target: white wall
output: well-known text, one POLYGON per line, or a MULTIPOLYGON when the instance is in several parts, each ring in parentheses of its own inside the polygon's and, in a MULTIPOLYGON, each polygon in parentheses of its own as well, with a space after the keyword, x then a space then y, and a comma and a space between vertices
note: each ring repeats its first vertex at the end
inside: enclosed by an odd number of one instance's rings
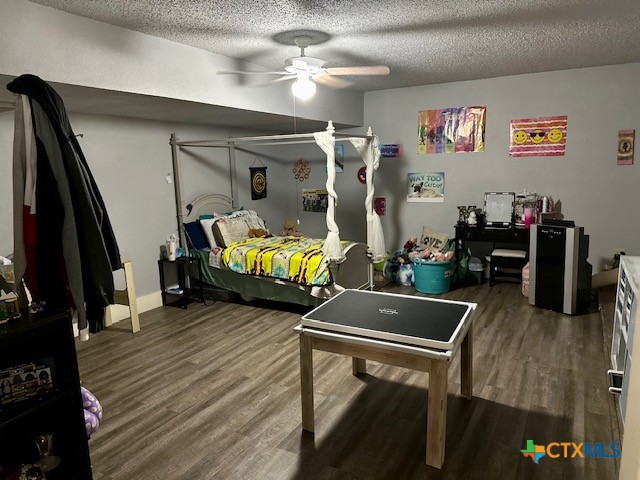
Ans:
MULTIPOLYGON (((263 68, 210 52, 71 14, 23 0, 3 0, 0 18, 0 74, 16 76, 25 73, 35 74, 48 81, 177 99, 263 112, 287 115, 293 114, 293 102, 288 82, 258 88, 240 84, 236 75, 218 75, 218 71, 259 70, 263 68)), ((303 118, 334 121, 352 125, 361 125, 363 108, 363 92, 351 90, 332 90, 320 86, 314 99, 296 105, 297 115, 303 118)))
MULTIPOLYGON (((280 179, 278 185, 282 185, 290 201, 287 204, 287 218, 294 219, 300 219, 300 228, 304 235, 313 238, 325 238, 327 234, 326 213, 304 212, 302 205, 302 190, 324 189, 326 185, 326 156, 316 144, 304 145, 292 145, 279 147, 283 157, 287 159, 288 170, 283 183, 280 179), (311 172, 309 179, 301 182, 294 178, 292 170, 292 162, 302 157, 310 162, 311 172)), ((357 180, 356 172, 364 164, 357 152, 349 142, 344 142, 345 152, 344 173, 336 173, 335 188, 338 198, 338 204, 336 208, 336 219, 340 232, 341 239, 348 240, 366 242, 366 213, 364 205, 366 186, 357 180)))
MULTIPOLYGON (((103 196, 123 258, 133 260, 135 282, 138 295, 143 296, 159 290, 157 263, 159 248, 169 234, 176 232, 174 185, 166 183, 165 176, 172 172, 169 136, 173 131, 183 140, 226 137, 230 135, 251 134, 256 132, 234 132, 199 126, 114 117, 71 114, 70 118, 75 132, 85 135, 80 141, 90 167, 103 196)), ((224 149, 202 148, 181 154, 183 170, 184 199, 187 203, 204 193, 222 193, 230 195, 228 157, 224 149)), ((0 255, 7 255, 13 251, 12 216, 12 180, 11 171, 13 132, 13 113, 2 113, 0 117, 0 226, 0 255)), ((268 199, 250 201, 249 168, 256 155, 237 152, 237 167, 239 186, 239 205, 257 210, 279 233, 284 217, 281 206, 291 201, 283 190, 270 185, 268 199)), ((289 166, 265 159, 270 179, 282 178, 289 166)))
POLYGON ((572 70, 371 92, 365 94, 365 125, 371 124, 383 143, 401 143, 404 147, 404 159, 383 159, 376 182, 380 191, 388 196, 387 216, 382 219, 389 248, 398 248, 409 237, 419 235, 422 224, 453 235, 453 226, 457 219, 457 205, 482 205, 485 191, 519 191, 525 188, 551 196, 561 201, 564 216, 582 226, 590 236, 590 260, 597 271, 604 259, 612 259, 612 249, 623 247, 631 254, 640 254, 640 224, 637 220, 640 178, 640 154, 636 153, 636 165, 616 166, 617 130, 634 129, 640 133, 640 63, 614 66, 572 70), (418 110, 469 105, 487 105, 486 149, 483 153, 417 155, 417 114, 418 110), (509 158, 508 153, 510 119, 549 115, 568 115, 567 147, 565 157, 509 158), (406 173, 444 171, 446 179, 444 204, 406 203, 406 173))

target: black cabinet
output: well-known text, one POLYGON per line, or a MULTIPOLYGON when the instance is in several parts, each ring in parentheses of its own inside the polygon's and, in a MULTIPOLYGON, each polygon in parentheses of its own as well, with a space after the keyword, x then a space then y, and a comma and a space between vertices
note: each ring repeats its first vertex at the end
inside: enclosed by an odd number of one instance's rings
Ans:
POLYGON ((59 466, 47 473, 47 479, 83 480, 92 479, 91 467, 84 418, 76 353, 70 312, 61 312, 54 314, 35 314, 23 313, 22 318, 0 325, 0 423, 0 466, 5 468, 25 463, 37 463, 40 457, 35 439, 41 435, 51 435, 53 454, 61 459, 59 466))
POLYGON ((163 306, 177 306, 186 309, 189 303, 196 302, 204 303, 204 294, 202 284, 202 271, 199 257, 180 257, 175 260, 171 261, 164 259, 159 260, 158 263, 163 306), (175 268, 177 276, 178 287, 177 291, 172 289, 167 289, 165 270, 168 266, 175 268), (194 277, 198 279, 198 283, 195 287, 189 278, 194 277))

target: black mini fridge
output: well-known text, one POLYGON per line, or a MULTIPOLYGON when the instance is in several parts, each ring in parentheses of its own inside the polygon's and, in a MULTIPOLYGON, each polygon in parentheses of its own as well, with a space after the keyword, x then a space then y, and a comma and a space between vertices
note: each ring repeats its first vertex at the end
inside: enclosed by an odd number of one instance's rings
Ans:
POLYGON ((547 309, 571 315, 583 312, 589 307, 591 299, 591 283, 592 267, 588 262, 589 236, 584 234, 584 227, 575 226, 571 221, 551 221, 540 224, 531 225, 530 240, 530 281, 529 300, 530 304, 547 309))

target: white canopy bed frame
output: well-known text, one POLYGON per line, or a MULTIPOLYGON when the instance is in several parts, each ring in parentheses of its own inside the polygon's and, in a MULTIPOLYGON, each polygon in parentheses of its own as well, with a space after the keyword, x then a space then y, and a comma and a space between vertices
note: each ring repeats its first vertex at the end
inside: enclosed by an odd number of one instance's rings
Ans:
POLYGON ((221 210, 228 206, 232 209, 238 209, 238 188, 235 155, 236 147, 244 144, 252 146, 315 143, 326 153, 328 204, 326 218, 328 231, 322 251, 329 262, 329 269, 334 281, 332 285, 322 288, 322 294, 316 292, 312 295, 322 298, 329 298, 345 288, 373 288, 373 263, 382 260, 385 254, 384 238, 380 219, 373 208, 374 185, 373 180, 380 161, 379 140, 369 127, 366 135, 358 135, 336 132, 333 124, 330 120, 325 131, 310 133, 245 137, 231 137, 223 139, 186 141, 179 141, 175 134, 171 135, 170 143, 172 152, 175 198, 180 246, 186 247, 183 229, 184 220, 195 220, 202 214, 221 210), (335 209, 338 202, 338 196, 334 188, 335 178, 335 142, 351 142, 362 158, 366 166, 366 178, 367 194, 365 200, 365 208, 367 224, 367 249, 354 248, 352 252, 342 250, 339 234, 339 228, 335 220, 335 209), (205 195, 187 205, 182 197, 180 149, 193 147, 202 148, 223 148, 228 150, 229 158, 231 196, 217 194, 205 195), (354 285, 359 282, 338 271, 338 265, 345 263, 361 264, 361 261, 351 260, 347 257, 355 257, 357 251, 361 251, 367 256, 368 270, 368 280, 363 284, 354 285))

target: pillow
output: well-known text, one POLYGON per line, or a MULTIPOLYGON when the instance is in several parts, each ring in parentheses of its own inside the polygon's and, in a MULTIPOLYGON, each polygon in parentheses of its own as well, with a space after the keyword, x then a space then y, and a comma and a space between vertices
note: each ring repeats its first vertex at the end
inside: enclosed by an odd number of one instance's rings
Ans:
POLYGON ((212 227, 219 218, 213 218, 211 219, 204 219, 200 221, 201 226, 210 248, 212 249, 218 246, 215 239, 213 234, 212 227))
POLYGON ((230 215, 218 217, 213 227, 213 235, 218 246, 226 247, 233 243, 248 238, 248 233, 250 229, 260 229, 267 230, 264 220, 259 217, 255 211, 250 210, 236 211, 230 215))
POLYGON ((213 219, 214 217, 214 215, 210 214, 204 214, 199 216, 199 220, 208 219, 213 219))
POLYGON ((429 228, 430 227, 423 226, 422 234, 420 240, 420 244, 421 246, 430 250, 442 248, 443 250, 446 246, 447 242, 449 238, 448 234, 436 231, 429 228))
POLYGON ((209 244, 206 237, 202 227, 199 221, 193 221, 195 222, 184 223, 183 225, 188 239, 191 245, 195 249, 202 249, 207 248, 209 244))

